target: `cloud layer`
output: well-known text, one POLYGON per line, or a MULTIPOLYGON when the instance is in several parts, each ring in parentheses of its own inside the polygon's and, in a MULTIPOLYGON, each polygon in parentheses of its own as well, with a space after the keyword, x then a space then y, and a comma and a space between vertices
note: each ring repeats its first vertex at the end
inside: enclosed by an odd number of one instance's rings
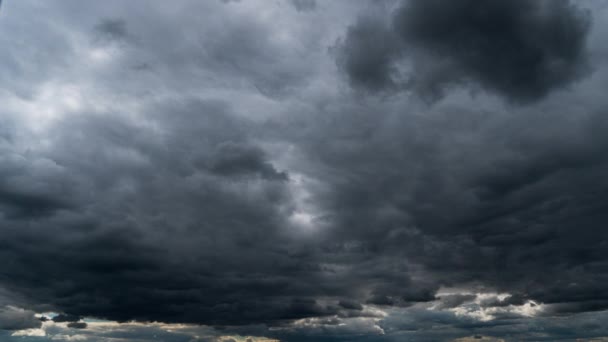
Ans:
POLYGON ((563 1, 367 1, 183 1, 173 5, 159 1, 109 1, 95 5, 70 0, 57 4, 24 1, 4 3, 0 17, 0 79, 5 85, 0 94, 0 294, 0 338, 147 341, 159 336, 168 341, 247 341, 247 336, 288 341, 453 341, 459 338, 548 341, 608 336, 602 324, 608 305, 603 289, 608 279, 606 193, 608 104, 603 93, 608 77, 603 39, 608 11, 601 1, 578 3, 563 1))
POLYGON ((446 87, 464 84, 501 95, 514 102, 529 102, 544 97, 550 92, 576 81, 588 71, 585 43, 590 24, 588 14, 568 1, 483 1, 451 1, 407 1, 392 13, 383 17, 362 18, 349 29, 346 39, 340 47, 343 58, 338 61, 347 73, 352 83, 376 91, 395 87, 412 89, 424 97, 437 98, 443 94, 446 87))

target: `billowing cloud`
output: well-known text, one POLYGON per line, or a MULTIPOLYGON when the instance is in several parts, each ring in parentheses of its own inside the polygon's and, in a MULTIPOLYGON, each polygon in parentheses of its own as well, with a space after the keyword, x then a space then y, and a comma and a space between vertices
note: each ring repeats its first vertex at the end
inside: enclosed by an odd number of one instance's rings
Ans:
POLYGON ((0 25, 0 80, 7 85, 0 93, 0 309, 1 339, 165 341, 453 341, 458 339, 524 341, 593 339, 608 336, 602 323, 608 311, 606 233, 607 103, 602 91, 608 79, 602 36, 606 29, 607 8, 597 1, 440 2, 436 1, 256 1, 112 1, 87 5, 75 0, 53 4, 23 0, 3 3, 0 25))
POLYGON ((555 89, 562 88, 586 75, 588 71, 586 48, 586 38, 590 24, 588 14, 568 1, 483 1, 457 1, 453 2, 408 0, 386 18, 364 18, 351 27, 341 47, 339 63, 353 84, 377 91, 386 88, 408 88, 428 98, 436 98, 442 95, 447 87, 464 84, 501 95, 514 102, 529 102, 543 97, 555 89))

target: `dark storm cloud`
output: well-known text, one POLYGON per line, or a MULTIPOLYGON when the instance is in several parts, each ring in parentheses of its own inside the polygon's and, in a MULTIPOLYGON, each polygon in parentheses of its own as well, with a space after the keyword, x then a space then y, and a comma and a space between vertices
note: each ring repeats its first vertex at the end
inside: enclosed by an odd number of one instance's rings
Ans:
POLYGON ((4 207, 4 211, 5 215, 30 217, 31 216, 51 214, 52 212, 66 207, 66 203, 59 201, 54 198, 45 196, 44 194, 40 194, 15 191, 11 189, 0 189, 0 205, 4 207))
MULTIPOLYGON (((293 228, 288 218, 292 210, 291 196, 287 188, 288 174, 274 166, 265 152, 248 137, 254 126, 249 120, 236 117, 224 102, 193 102, 157 104, 144 119, 149 123, 143 126, 109 114, 59 122, 55 128, 63 133, 52 142, 54 148, 41 155, 22 156, 27 168, 34 168, 37 159, 51 160, 70 172, 61 175, 57 181, 65 183, 67 191, 53 193, 53 201, 60 202, 69 197, 77 204, 71 210, 57 211, 43 219, 31 214, 25 217, 4 216, 1 257, 8 262, 0 273, 3 286, 38 303, 47 303, 54 310, 65 313, 52 320, 74 322, 84 315, 122 321, 128 320, 222 324, 276 323, 297 318, 336 315, 354 316, 367 315, 359 310, 338 305, 338 299, 348 293, 334 282, 346 284, 353 280, 349 274, 333 274, 332 266, 323 267, 314 252, 315 248, 297 240, 290 232, 293 228), (325 294, 337 298, 328 302, 317 299, 325 294), (162 127, 161 133, 147 127, 162 127)), ((41 183, 46 175, 32 172, 26 175, 31 183, 41 183)))
POLYGON ((81 317, 73 315, 60 314, 52 318, 52 321, 55 322, 77 322, 81 320, 81 317))
POLYGON ((363 308, 361 304, 350 300, 341 300, 338 304, 342 307, 346 309, 357 310, 362 310, 363 308))
POLYGON ((362 17, 357 23, 349 28, 347 34, 337 52, 338 64, 343 68, 352 84, 358 87, 377 90, 391 89, 395 87, 397 82, 394 78, 397 71, 394 63, 399 54, 399 42, 387 23, 378 18, 362 17))
POLYGON ((51 215, 58 210, 68 209, 72 206, 68 191, 69 179, 63 178, 67 175, 62 168, 51 160, 43 158, 33 160, 33 165, 23 156, 5 147, 1 147, 4 153, 0 158, 3 163, 0 173, 1 177, 0 184, 0 208, 4 215, 15 218, 24 217, 22 218, 51 215), (35 177, 39 180, 31 183, 31 177, 35 177), (57 196, 63 194, 66 196, 57 196))
MULTIPOLYGON (((480 335, 539 341, 607 336, 597 322, 605 317, 608 258, 606 251, 607 156, 608 103, 601 92, 608 78, 601 56, 588 54, 585 42, 592 14, 596 25, 602 25, 600 13, 586 14, 568 2, 441 2, 326 2, 303 14, 285 3, 242 1, 237 4, 190 1, 175 3, 109 1, 97 6, 69 0, 59 5, 8 3, 19 15, 1 19, 0 79, 11 86, 0 94, 3 105, 0 125, 0 301, 3 324, 45 312, 57 312, 64 323, 44 322, 43 329, 66 329, 65 322, 90 324, 78 333, 91 337, 98 329, 91 317, 121 321, 192 323, 218 326, 202 340, 215 341, 218 335, 265 336, 288 341, 449 341, 458 337, 480 335), (490 97, 453 95, 429 108, 405 96, 366 97, 341 89, 341 71, 355 88, 390 94, 406 88, 432 98, 451 86, 470 85, 529 106, 508 106, 490 97), (593 77, 582 79, 588 59, 597 63, 593 77), (569 86, 560 98, 546 94, 569 86)), ((129 327, 103 338, 190 341, 196 334, 175 336, 157 326, 129 327)))
MULTIPOLYGON (((146 114, 136 120, 127 119, 131 113, 119 107, 118 113, 87 113, 56 122, 49 128, 48 150, 28 149, 26 140, 6 139, 2 146, 2 183, 0 198, 2 247, 0 253, 7 266, 0 273, 3 287, 28 297, 38 310, 53 310, 74 316, 92 316, 125 321, 129 320, 231 324, 266 322, 337 313, 348 310, 316 300, 326 289, 300 280, 322 279, 324 272, 314 259, 297 254, 306 249, 290 236, 293 205, 288 187, 289 174, 277 167, 252 134, 257 129, 253 121, 234 114, 228 104, 218 100, 187 100, 177 93, 177 99, 146 104, 146 114)), ((283 88, 284 76, 300 74, 289 66, 295 61, 280 59, 275 52, 283 47, 268 34, 270 29, 254 19, 212 22, 195 33, 192 26, 183 28, 155 12, 158 8, 146 6, 138 20, 97 19, 81 23, 84 32, 113 41, 136 35, 137 41, 128 41, 117 49, 109 43, 79 47, 85 58, 93 51, 93 60, 74 64, 99 63, 114 59, 118 61, 100 66, 105 72, 96 91, 128 92, 142 87, 121 68, 121 53, 127 60, 151 58, 154 77, 170 68, 161 84, 145 85, 156 92, 172 83, 184 89, 189 74, 198 73, 208 80, 201 64, 219 72, 219 84, 231 79, 266 89, 268 77, 276 80, 270 88, 283 88), (167 27, 157 34, 147 30, 146 21, 167 27), (189 45, 182 39, 189 34, 198 37, 189 45), (91 34, 90 22, 99 22, 91 34)), ((24 137, 27 124, 23 118, 13 125, 24 137)), ((90 15, 77 1, 65 7, 90 15)), ((116 18, 118 14, 101 11, 102 18, 116 18)), ((64 78, 74 77, 72 69, 63 71, 64 78)), ((51 26, 46 31, 62 30, 64 26, 51 26)), ((76 25, 71 18, 61 25, 76 25)), ((181 9, 181 20, 190 16, 181 9)), ((67 59, 75 57, 65 50, 67 59)))
POLYGON ((241 175, 245 176, 249 174, 271 179, 273 178, 287 180, 286 173, 277 171, 268 161, 264 160, 264 153, 261 149, 229 142, 218 146, 210 166, 211 171, 219 175, 236 176, 241 175))
POLYGON ((544 97, 553 90, 567 86, 587 74, 586 36, 589 30, 590 22, 588 14, 568 1, 483 1, 456 1, 452 2, 408 0, 388 18, 379 18, 372 20, 361 20, 350 28, 344 41, 339 45, 341 52, 338 62, 353 83, 375 91, 387 88, 408 88, 426 98, 433 99, 441 96, 447 87, 464 84, 499 94, 514 102, 530 102, 544 97))
MULTIPOLYGON (((32 296, 54 304, 71 315, 88 314, 122 320, 133 319, 171 321, 240 320, 235 314, 248 305, 253 305, 263 297, 226 299, 221 293, 250 284, 253 291, 271 291, 285 281, 280 279, 247 279, 232 274, 242 267, 254 269, 256 263, 278 252, 273 235, 279 240, 280 204, 288 199, 282 185, 284 177, 267 162, 262 152, 248 146, 239 123, 229 118, 222 106, 214 104, 196 104, 180 109, 171 107, 171 113, 158 114, 170 135, 156 136, 108 119, 71 123, 74 134, 67 133, 56 143, 59 148, 51 158, 70 169, 69 178, 78 185, 80 208, 89 207, 88 212, 65 213, 40 224, 32 221, 35 217, 25 220, 30 228, 12 232, 12 240, 3 247, 3 259, 12 261, 2 272, 3 285, 16 288, 29 283, 34 269, 49 278, 26 291, 32 296), (169 152, 175 148, 190 155, 187 159, 169 152), (216 259, 220 249, 234 257, 216 259), (27 241, 47 241, 44 246, 30 245, 27 241), (256 179, 239 179, 246 174, 259 175, 256 179), (215 271, 225 267, 227 271, 223 277, 215 271), (84 156, 91 154, 98 155, 94 162, 84 156), (149 163, 171 167, 148 168, 149 163), (96 163, 104 163, 104 171, 97 169, 96 163), (256 248, 266 249, 265 253, 253 253, 256 248), (112 176, 103 176, 108 169, 113 169, 112 176), (175 211, 176 216, 161 214, 175 211), (186 308, 201 307, 193 312, 186 308)), ((286 303, 282 314, 305 312, 304 308, 286 303)), ((20 228, 21 222, 5 216, 4 227, 20 228)), ((274 317, 277 313, 250 311, 251 319, 256 315, 274 317)), ((62 202, 62 193, 55 193, 55 201, 62 202)), ((40 182, 34 176, 30 182, 40 182)))
POLYGON ((465 303, 473 301, 478 296, 470 294, 456 294, 452 295, 446 295, 440 297, 440 304, 438 305, 438 309, 454 308, 459 306, 465 303))
MULTIPOLYGON (((379 125, 363 144, 355 133, 361 129, 353 124, 350 128, 351 136, 344 134, 327 139, 328 132, 317 132, 320 145, 310 145, 318 161, 333 166, 332 174, 325 174, 333 191, 323 190, 319 200, 333 223, 334 239, 353 244, 356 240, 360 250, 370 254, 370 258, 391 255, 425 265, 433 282, 412 284, 411 288, 418 288, 416 301, 432 300, 434 281, 452 287, 460 283, 481 283, 515 295, 508 302, 519 306, 528 299, 546 303, 595 300, 595 309, 605 308, 599 287, 607 280, 603 272, 608 260, 603 246, 607 237, 602 230, 605 221, 606 185, 600 174, 606 171, 606 160, 601 152, 607 141, 598 134, 606 124, 603 112, 576 120, 575 126, 567 116, 552 117, 553 122, 543 121, 542 131, 522 131, 523 126, 509 127, 499 122, 500 131, 464 122, 465 117, 444 126, 449 119, 434 116, 407 121, 413 118, 384 117, 390 124, 379 125), (335 172, 341 175, 339 179, 331 178, 335 172), (448 136, 441 134, 445 129, 451 132, 448 136)), ((371 300, 375 304, 393 305, 402 288, 398 283, 387 282, 371 300)), ((523 125, 547 116, 521 112, 523 125)), ((338 128, 330 126, 326 130, 335 132, 338 128)))

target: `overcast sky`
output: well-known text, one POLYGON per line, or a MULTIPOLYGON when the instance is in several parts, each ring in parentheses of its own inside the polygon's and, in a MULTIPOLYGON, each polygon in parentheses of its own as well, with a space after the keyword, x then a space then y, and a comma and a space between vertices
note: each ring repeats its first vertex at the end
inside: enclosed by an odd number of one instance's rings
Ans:
POLYGON ((0 341, 224 342, 561 341, 608 341, 608 62, 608 1, 602 0, 239 0, 3 0, 0 13, 0 341))

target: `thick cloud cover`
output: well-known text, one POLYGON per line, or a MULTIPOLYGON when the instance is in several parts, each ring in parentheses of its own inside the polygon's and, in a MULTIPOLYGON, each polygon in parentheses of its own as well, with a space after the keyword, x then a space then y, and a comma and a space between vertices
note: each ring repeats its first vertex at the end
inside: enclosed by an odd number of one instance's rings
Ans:
POLYGON ((603 289, 608 281, 607 189, 608 103, 602 91, 608 81, 604 40, 608 10, 601 2, 531 1, 367 1, 185 1, 174 4, 158 1, 112 1, 90 4, 70 0, 57 4, 24 1, 4 3, 0 17, 0 78, 7 86, 0 91, 0 255, 0 328, 9 330, 1 338, 28 338, 151 341, 155 335, 170 341, 256 341, 256 336, 288 341, 446 341, 477 336, 532 341, 603 337, 608 298, 603 289))
POLYGON ((500 94, 512 101, 527 102, 541 98, 557 88, 563 87, 585 75, 588 70, 585 41, 589 26, 589 15, 569 1, 507 1, 495 0, 479 2, 469 1, 412 0, 406 2, 387 18, 363 18, 349 30, 347 37, 340 48, 342 57, 339 61, 353 83, 374 90, 399 87, 410 88, 424 96, 434 98, 443 94, 444 88, 462 83, 474 85, 478 88, 500 94), (402 65, 401 77, 399 71, 399 62, 403 59, 410 59, 409 66, 402 65))

